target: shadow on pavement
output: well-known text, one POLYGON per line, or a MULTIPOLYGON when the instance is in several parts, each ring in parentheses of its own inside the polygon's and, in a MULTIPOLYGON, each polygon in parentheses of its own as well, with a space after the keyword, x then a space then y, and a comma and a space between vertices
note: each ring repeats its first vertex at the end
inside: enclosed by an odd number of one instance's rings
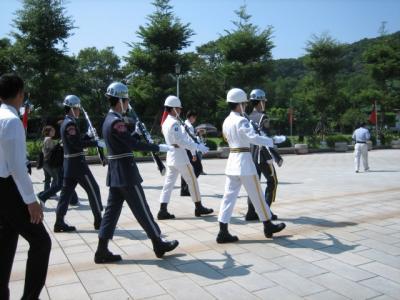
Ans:
POLYGON ((284 221, 293 223, 294 224, 308 224, 317 226, 322 227, 336 228, 341 227, 354 226, 359 224, 357 223, 343 221, 345 222, 337 222, 324 219, 310 217, 306 217, 302 216, 301 217, 295 218, 279 218, 280 221, 284 221))

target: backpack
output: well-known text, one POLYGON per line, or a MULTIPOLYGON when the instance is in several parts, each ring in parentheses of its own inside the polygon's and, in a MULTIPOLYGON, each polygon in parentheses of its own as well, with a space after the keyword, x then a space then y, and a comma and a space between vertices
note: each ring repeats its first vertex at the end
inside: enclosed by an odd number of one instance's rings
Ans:
POLYGON ((36 167, 38 171, 39 170, 43 168, 44 158, 43 152, 41 151, 40 151, 37 157, 36 163, 36 167))
POLYGON ((50 167, 56 168, 60 167, 63 165, 64 155, 63 147, 59 144, 61 143, 57 143, 51 150, 49 154, 48 163, 50 167))

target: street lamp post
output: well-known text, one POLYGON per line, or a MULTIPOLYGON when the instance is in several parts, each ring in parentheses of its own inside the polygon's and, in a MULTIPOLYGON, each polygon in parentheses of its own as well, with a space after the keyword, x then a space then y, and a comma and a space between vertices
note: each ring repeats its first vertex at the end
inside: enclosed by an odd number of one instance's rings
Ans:
POLYGON ((181 69, 181 65, 178 63, 176 63, 175 66, 175 71, 177 83, 177 89, 176 87, 177 94, 178 99, 179 97, 179 80, 181 69))

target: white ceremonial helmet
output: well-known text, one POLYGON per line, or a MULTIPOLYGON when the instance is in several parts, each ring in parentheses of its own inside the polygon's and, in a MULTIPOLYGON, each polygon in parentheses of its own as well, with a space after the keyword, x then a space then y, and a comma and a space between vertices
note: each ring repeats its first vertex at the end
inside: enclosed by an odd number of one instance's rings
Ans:
POLYGON ((63 105, 67 107, 81 108, 80 107, 80 101, 79 97, 78 97, 74 95, 67 95, 64 100, 63 105))
POLYGON ((113 97, 121 99, 129 99, 128 91, 128 87, 124 84, 120 82, 112 82, 107 88, 107 90, 105 94, 106 96, 113 97))
POLYGON ((250 96, 250 100, 257 101, 266 101, 266 94, 263 90, 259 89, 255 89, 251 91, 250 96))
POLYGON ((168 107, 177 108, 182 108, 181 102, 179 98, 175 96, 171 95, 167 97, 164 103, 164 106, 168 107))
POLYGON ((241 89, 237 88, 232 88, 232 89, 228 91, 226 101, 232 103, 241 103, 248 102, 247 96, 245 92, 241 89))

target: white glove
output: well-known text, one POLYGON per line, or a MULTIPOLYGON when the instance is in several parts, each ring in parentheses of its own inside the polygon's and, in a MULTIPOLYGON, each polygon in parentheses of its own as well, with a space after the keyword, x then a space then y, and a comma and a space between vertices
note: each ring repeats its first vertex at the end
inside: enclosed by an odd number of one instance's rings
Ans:
MULTIPOLYGON (((88 129, 87 133, 86 133, 88 137, 93 138, 94 136, 94 132, 93 134, 92 130, 88 129)), ((95 129, 93 127, 93 129, 95 133, 95 129)))
POLYGON ((159 151, 162 152, 166 152, 174 150, 175 148, 176 147, 165 144, 161 144, 157 145, 159 146, 159 151))
POLYGON ((98 140, 97 142, 97 146, 101 148, 106 148, 106 145, 104 141, 102 140, 98 140))
POLYGON ((209 148, 203 144, 198 144, 197 147, 197 151, 198 151, 204 154, 208 152, 209 150, 209 148))
POLYGON ((135 127, 135 133, 137 133, 139 135, 143 135, 142 131, 141 131, 139 126, 136 124, 135 127))
POLYGON ((274 144, 279 144, 285 141, 286 140, 286 136, 281 135, 279 136, 274 136, 273 138, 274 144))

